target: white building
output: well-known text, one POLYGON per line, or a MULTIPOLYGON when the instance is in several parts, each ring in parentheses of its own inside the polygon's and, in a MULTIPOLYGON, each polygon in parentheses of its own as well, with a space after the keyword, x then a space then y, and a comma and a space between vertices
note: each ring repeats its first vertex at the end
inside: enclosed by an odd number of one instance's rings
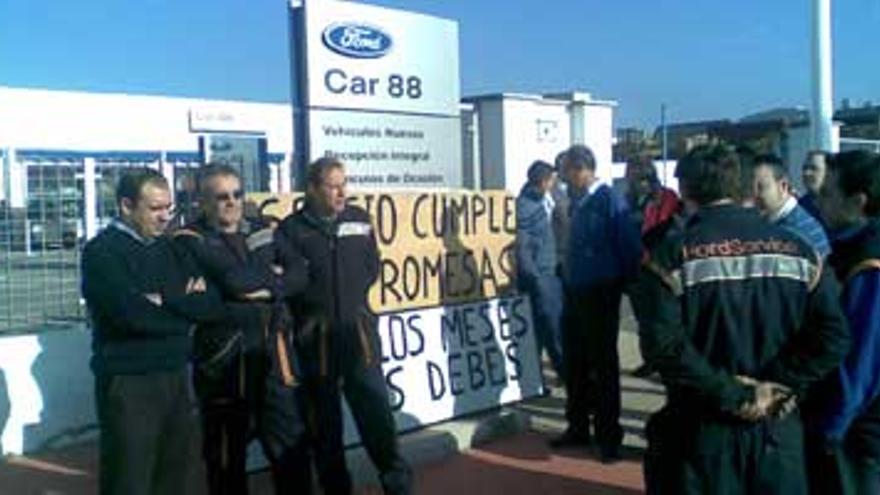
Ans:
MULTIPOLYGON (((13 165, 66 162, 87 164, 90 157, 102 168, 154 164, 173 180, 176 171, 195 167, 204 157, 204 139, 228 136, 251 138, 265 144, 264 166, 269 167, 262 188, 280 192, 291 190, 291 154, 293 147, 292 111, 289 104, 213 100, 155 96, 57 91, 0 87, 0 148, 10 169, 12 184, 3 186, 0 195, 21 206, 27 183, 13 165)), ((552 162, 558 152, 575 143, 589 145, 596 154, 600 176, 609 180, 615 102, 595 100, 587 93, 574 92, 565 94, 535 95, 505 93, 467 98, 461 107, 462 113, 464 187, 517 189, 525 177, 525 170, 534 159, 541 159, 552 162)))
POLYGON ((613 114, 617 102, 594 100, 588 93, 574 92, 560 94, 536 95, 505 93, 465 98, 465 102, 472 104, 479 121, 479 143, 480 183, 483 188, 516 191, 525 182, 527 170, 531 163, 538 159, 553 163, 557 154, 573 144, 585 144, 593 150, 597 161, 597 174, 602 180, 610 181, 612 176, 613 114))

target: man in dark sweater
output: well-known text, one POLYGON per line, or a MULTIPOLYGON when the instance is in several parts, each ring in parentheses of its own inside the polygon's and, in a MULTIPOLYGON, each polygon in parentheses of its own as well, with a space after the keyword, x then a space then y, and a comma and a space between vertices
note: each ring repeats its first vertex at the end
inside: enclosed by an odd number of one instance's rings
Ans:
POLYGON ((382 360, 381 342, 377 330, 377 319, 368 306, 368 290, 378 275, 379 257, 375 235, 367 211, 346 203, 346 178, 343 163, 331 158, 322 158, 309 166, 306 203, 303 209, 286 218, 279 227, 279 236, 293 250, 302 254, 308 262, 308 291, 290 301, 295 316, 301 324, 299 341, 304 351, 307 395, 310 409, 315 408, 316 457, 318 472, 325 494, 351 494, 351 482, 345 463, 340 386, 349 405, 364 447, 379 472, 385 494, 403 495, 412 493, 412 476, 410 468, 399 452, 395 425, 388 399, 388 392, 381 366, 382 360))
POLYGON ((276 494, 310 494, 311 481, 305 422, 299 396, 301 379, 293 345, 293 326, 285 298, 299 295, 306 283, 305 261, 274 242, 273 229, 243 218, 244 200, 241 177, 236 170, 226 165, 208 164, 200 169, 198 176, 200 217, 174 233, 175 242, 193 256, 208 281, 221 291, 228 316, 222 322, 198 325, 195 341, 195 383, 200 402, 204 431, 203 452, 207 467, 209 492, 213 495, 231 494, 244 495, 248 492, 246 467, 247 447, 252 438, 258 438, 272 469, 276 494))
POLYGON ((126 173, 120 180, 116 193, 120 216, 85 246, 82 258, 82 288, 93 326, 93 356, 91 364, 96 380, 96 401, 100 432, 100 485, 102 494, 137 495, 185 493, 193 452, 193 441, 197 426, 194 420, 187 366, 190 358, 192 331, 196 322, 222 318, 223 310, 217 293, 208 286, 191 259, 174 247, 170 239, 162 235, 170 217, 171 197, 167 182, 159 173, 147 168, 126 173))

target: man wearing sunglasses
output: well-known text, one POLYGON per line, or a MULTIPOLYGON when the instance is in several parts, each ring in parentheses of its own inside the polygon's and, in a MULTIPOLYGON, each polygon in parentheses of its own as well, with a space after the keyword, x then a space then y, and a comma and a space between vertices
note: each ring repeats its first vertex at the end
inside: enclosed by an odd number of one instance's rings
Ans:
POLYGON ((211 283, 220 288, 228 315, 223 322, 198 326, 195 342, 195 386, 200 399, 204 434, 203 453, 207 468, 210 494, 247 494, 246 457, 248 444, 253 437, 258 438, 271 465, 276 493, 310 493, 311 485, 304 417, 300 408, 298 360, 294 354, 292 323, 284 298, 297 296, 306 282, 304 260, 275 243, 273 229, 244 219, 242 182, 237 170, 225 165, 209 164, 199 170, 197 185, 200 213, 198 219, 175 233, 175 241, 193 255, 211 283))

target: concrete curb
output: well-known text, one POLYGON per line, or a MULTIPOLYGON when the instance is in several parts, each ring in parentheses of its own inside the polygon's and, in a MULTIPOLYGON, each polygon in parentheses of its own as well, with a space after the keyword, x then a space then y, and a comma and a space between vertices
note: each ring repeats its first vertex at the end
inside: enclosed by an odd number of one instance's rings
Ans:
MULTIPOLYGON (((531 423, 531 418, 529 414, 507 407, 498 409, 471 416, 460 418, 423 429, 401 435, 399 439, 402 454, 413 467, 440 461, 472 448, 527 431, 531 423)), ((350 448, 347 452, 347 464, 355 485, 369 485, 378 483, 377 474, 363 447, 350 448)))

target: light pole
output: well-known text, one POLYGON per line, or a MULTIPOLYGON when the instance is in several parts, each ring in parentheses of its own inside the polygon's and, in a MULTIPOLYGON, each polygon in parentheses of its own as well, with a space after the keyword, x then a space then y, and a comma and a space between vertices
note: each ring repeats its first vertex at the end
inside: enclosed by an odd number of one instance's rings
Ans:
POLYGON ((663 171, 663 182, 665 186, 668 179, 667 161, 668 157, 667 125, 666 124, 666 104, 661 102, 661 129, 662 149, 663 171))
POLYGON ((832 138, 833 101, 832 90, 831 0, 812 0, 812 105, 811 110, 812 148, 830 152, 836 151, 832 138))

